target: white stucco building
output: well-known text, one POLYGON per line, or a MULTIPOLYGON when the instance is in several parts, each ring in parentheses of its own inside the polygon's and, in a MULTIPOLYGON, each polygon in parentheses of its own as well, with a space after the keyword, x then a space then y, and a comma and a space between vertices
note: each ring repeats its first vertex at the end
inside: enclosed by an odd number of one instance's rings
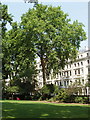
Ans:
MULTIPOLYGON (((46 79, 47 84, 55 84, 62 88, 66 88, 70 86, 71 84, 75 82, 79 82, 84 86, 88 81, 88 75, 90 75, 90 50, 84 50, 86 51, 78 52, 78 55, 75 62, 71 63, 69 59, 67 66, 66 64, 65 67, 63 70, 59 70, 61 71, 57 74, 55 75, 57 76, 53 77, 53 69, 52 72, 49 76, 47 80, 46 79)), ((40 89, 43 85, 42 70, 40 64, 40 63, 41 62, 38 62, 37 67, 37 68, 39 72, 37 77, 38 81, 38 85, 40 86, 40 89)), ((90 95, 90 91, 88 87, 85 88, 87 89, 83 91, 83 89, 82 88, 83 93, 82 91, 82 94, 90 95)))

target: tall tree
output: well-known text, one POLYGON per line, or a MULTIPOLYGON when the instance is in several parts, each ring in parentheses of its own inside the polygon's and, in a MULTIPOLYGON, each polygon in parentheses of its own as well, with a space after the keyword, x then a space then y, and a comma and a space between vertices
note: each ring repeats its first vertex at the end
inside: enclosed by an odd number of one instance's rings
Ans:
MULTIPOLYGON (((7 23, 10 23, 11 24, 13 20, 12 17, 12 15, 10 14, 8 14, 8 9, 7 5, 4 5, 0 3, 0 73, 2 71, 3 74, 0 76, 0 79, 6 76, 7 76, 7 71, 5 69, 4 65, 6 62, 5 57, 7 54, 7 50, 6 52, 6 53, 2 55, 3 51, 5 51, 6 49, 4 46, 4 42, 7 29, 6 27, 7 23), (2 63, 2 68, 1 66, 2 63), (2 57, 3 55, 3 59, 2 57)), ((6 90, 5 89, 5 83, 4 79, 2 85, 1 89, 2 89, 3 86, 3 90, 6 90)), ((1 92, 2 90, 0 90, 1 92)))
MULTIPOLYGON (((3 44, 4 47, 3 52, 5 56, 4 59, 7 62, 4 62, 4 67, 7 72, 7 79, 9 76, 10 81, 9 82, 9 86, 18 86, 20 88, 20 92, 23 91, 24 93, 28 92, 28 93, 33 90, 35 89, 36 79, 35 80, 36 74, 36 66, 35 66, 36 64, 34 52, 32 50, 33 47, 31 42, 28 43, 26 40, 26 38, 25 34, 17 23, 18 22, 14 22, 13 24, 12 22, 12 29, 7 32, 3 44)), ((5 74, 6 76, 6 73, 5 74)))
POLYGON ((2 70, 4 77, 6 73, 6 77, 7 75, 7 73, 4 67, 5 62, 6 63, 5 59, 4 59, 7 54, 8 54, 6 48, 4 47, 6 47, 4 42, 7 40, 5 40, 6 32, 7 28, 6 27, 7 23, 10 23, 11 26, 12 20, 13 22, 12 15, 10 14, 8 14, 8 9, 7 5, 4 5, 0 3, 0 16, 1 20, 0 18, 1 25, 0 23, 1 27, 1 32, 2 42, 0 42, 2 46, 2 53, 6 50, 5 54, 3 54, 2 65, 2 70))
MULTIPOLYGON (((2 36, 2 51, 3 55, 2 64, 2 70, 3 76, 2 74, 3 80, 3 81, 8 78, 10 79, 9 84, 10 87, 17 86, 18 86, 22 89, 24 89, 24 86, 26 86, 28 93, 31 89, 34 90, 36 82, 36 80, 34 76, 36 76, 35 57, 34 53, 30 50, 34 47, 29 47, 32 46, 30 42, 28 45, 28 42, 24 42, 26 39, 25 33, 23 33, 21 28, 18 26, 17 22, 12 23, 12 15, 10 14, 8 14, 8 7, 5 5, 0 4, 1 12, 1 26, 2 32, 1 30, 2 36), (7 23, 11 23, 10 24, 12 27, 12 29, 8 31, 6 27, 7 23), (27 87, 27 83, 32 86, 27 87), (31 87, 33 88, 30 88, 31 87)), ((4 90, 4 85, 3 88, 4 90)))
POLYGON ((68 61, 68 59, 75 59, 77 54, 77 48, 78 50, 80 46, 80 42, 86 39, 86 35, 83 28, 84 25, 83 24, 78 22, 77 20, 72 23, 72 21, 68 18, 68 14, 64 13, 61 9, 61 7, 55 7, 39 4, 34 7, 36 8, 30 9, 26 13, 22 15, 21 20, 21 27, 25 33, 27 37, 26 38, 28 42, 31 40, 34 46, 34 49, 32 49, 35 53, 40 59, 42 68, 43 78, 43 84, 47 83, 46 82, 46 75, 50 73, 51 69, 55 70, 53 71, 58 71, 59 69, 64 68, 65 65, 68 61))

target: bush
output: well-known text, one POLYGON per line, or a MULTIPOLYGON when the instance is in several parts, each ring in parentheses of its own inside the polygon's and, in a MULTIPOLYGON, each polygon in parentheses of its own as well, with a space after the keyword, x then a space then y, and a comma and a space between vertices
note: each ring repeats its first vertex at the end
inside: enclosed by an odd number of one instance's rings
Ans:
POLYGON ((57 87, 56 85, 52 84, 48 84, 44 85, 41 89, 41 93, 46 94, 50 94, 54 93, 54 92, 57 87))
POLYGON ((47 84, 45 85, 41 88, 42 100, 50 99, 53 95, 54 97, 54 95, 56 91, 55 90, 59 87, 53 84, 47 84))
POLYGON ((83 99, 83 103, 89 103, 89 101, 88 97, 84 97, 83 99))
POLYGON ((76 103, 83 103, 83 98, 81 97, 76 97, 75 100, 76 103))
POLYGON ((76 103, 84 103, 82 104, 88 103, 88 97, 76 97, 75 100, 76 103))
POLYGON ((38 101, 42 101, 42 95, 38 100, 38 101))
POLYGON ((33 100, 38 100, 41 96, 42 95, 38 92, 36 92, 33 96, 33 100))
POLYGON ((58 102, 66 102, 66 100, 68 96, 68 95, 65 89, 61 88, 58 92, 57 96, 56 94, 56 99, 60 101, 58 102))
POLYGON ((55 102, 56 101, 56 97, 53 97, 48 100, 50 102, 55 102))

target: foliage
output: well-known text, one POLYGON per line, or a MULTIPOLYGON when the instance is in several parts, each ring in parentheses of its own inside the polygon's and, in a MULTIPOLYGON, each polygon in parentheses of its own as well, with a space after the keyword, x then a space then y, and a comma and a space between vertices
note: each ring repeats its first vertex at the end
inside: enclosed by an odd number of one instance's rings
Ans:
POLYGON ((89 87, 90 89, 90 72, 87 77, 88 79, 88 80, 85 85, 85 87, 89 87))
POLYGON ((10 80, 10 87, 11 85, 14 86, 19 86, 20 88, 20 92, 22 93, 35 91, 34 90, 37 85, 37 82, 35 78, 36 78, 37 71, 36 70, 36 63, 35 56, 32 50, 31 51, 32 47, 31 48, 32 44, 29 44, 32 42, 24 42, 25 36, 26 35, 21 32, 23 31, 20 31, 20 28, 16 22, 14 23, 12 23, 12 29, 7 32, 5 38, 2 43, 3 47, 3 64, 2 62, 3 70, 3 79, 5 79, 9 78, 10 80))
POLYGON ((52 97, 50 96, 54 96, 55 92, 58 88, 59 87, 53 84, 47 84, 45 85, 41 88, 42 99, 44 99, 48 98, 48 99, 52 97))
POLYGON ((10 87, 9 85, 6 90, 7 92, 11 94, 14 93, 18 93, 19 91, 19 87, 15 86, 10 87))
MULTIPOLYGON (((7 28, 6 27, 7 23, 10 23, 10 26, 13 20, 12 17, 14 17, 10 14, 8 14, 8 9, 7 5, 1 4, 0 2, 0 23, 1 21, 0 26, 1 30, 1 34, 0 38, 1 36, 0 43, 0 47, 2 44, 2 48, 0 48, 2 52, 4 50, 2 50, 4 46, 3 47, 3 42, 5 39, 7 28)), ((5 69, 3 65, 4 63, 3 62, 8 62, 6 61, 5 61, 4 57, 8 54, 7 50, 5 54, 3 53, 4 54, 0 53, 0 62, 2 58, 2 69, 3 70, 0 70, 1 71, 2 71, 3 74, 2 73, 2 77, 0 75, 1 80, 2 78, 3 77, 7 78, 8 74, 7 76, 7 71, 5 69)), ((6 86, 7 88, 5 80, 3 78, 2 85, 2 93, 5 93, 6 91, 6 86)))
POLYGON ((53 94, 58 87, 56 85, 52 84, 48 84, 44 85, 41 89, 41 93, 44 94, 53 94))
POLYGON ((37 91, 36 91, 33 97, 33 100, 39 100, 41 96, 41 94, 37 91))
POLYGON ((64 88, 61 88, 58 93, 58 95, 56 95, 56 99, 60 100, 58 101, 61 102, 65 102, 68 96, 69 96, 64 88))
POLYGON ((26 35, 26 40, 28 41, 32 41, 32 42, 34 45, 34 49, 32 49, 35 53, 40 59, 42 68, 43 76, 43 84, 47 83, 46 82, 46 77, 51 71, 52 68, 56 74, 57 70, 58 72, 58 69, 64 68, 65 64, 67 64, 68 58, 69 58, 72 60, 76 58, 77 52, 77 48, 78 50, 80 46, 80 42, 86 39, 86 35, 83 29, 84 25, 83 24, 78 22, 77 20, 72 23, 67 14, 62 11, 60 5, 59 7, 55 7, 39 4, 34 7, 36 8, 30 9, 26 13, 22 15, 21 20, 21 28, 26 35))
POLYGON ((75 100, 76 103, 88 103, 88 97, 76 97, 75 100))
POLYGON ((1 30, 2 34, 2 38, 4 38, 6 30, 7 30, 6 25, 8 23, 10 23, 11 24, 13 20, 12 17, 14 17, 10 14, 8 14, 8 9, 7 5, 4 5, 0 3, 0 14, 1 20, 0 18, 1 24, 1 26, 0 24, 2 31, 1 30))
MULTIPOLYGON (((3 79, 5 79, 9 78, 10 82, 9 86, 18 86, 21 92, 23 93, 27 93, 34 92, 37 85, 37 81, 36 78, 37 74, 36 65, 36 61, 37 55, 40 59, 41 65, 42 66, 43 80, 43 84, 47 83, 46 82, 46 78, 50 73, 52 68, 54 71, 54 73, 57 73, 59 69, 64 68, 65 64, 67 64, 68 60, 68 58, 72 60, 76 59, 77 52, 77 48, 78 50, 80 46, 80 42, 86 39, 86 35, 83 29, 84 25, 76 20, 71 25, 71 20, 69 19, 67 14, 64 13, 61 9, 61 7, 55 7, 38 4, 35 8, 29 9, 27 13, 23 14, 21 18, 21 22, 19 24, 16 22, 12 23, 11 21, 12 21, 11 15, 7 13, 7 6, 3 5, 2 10, 4 14, 2 16, 2 35, 4 36, 2 42, 3 50, 2 48, 3 56, 2 68, 3 74, 3 79), (7 32, 6 31, 6 25, 8 21, 12 25, 12 29, 7 32)), ((42 88, 42 92, 44 96, 46 94, 48 95, 57 93, 58 88, 55 92, 55 88, 54 85, 52 86, 47 85, 42 88)), ((65 91, 64 93, 60 93, 59 97, 62 96, 66 98, 67 97, 65 91)))
POLYGON ((65 89, 67 89, 67 93, 71 95, 78 95, 78 93, 81 94, 82 92, 83 85, 82 84, 78 82, 76 82, 72 83, 68 88, 65 89))
POLYGON ((55 96, 53 97, 52 97, 48 100, 46 101, 51 102, 56 102, 57 101, 57 97, 55 96))

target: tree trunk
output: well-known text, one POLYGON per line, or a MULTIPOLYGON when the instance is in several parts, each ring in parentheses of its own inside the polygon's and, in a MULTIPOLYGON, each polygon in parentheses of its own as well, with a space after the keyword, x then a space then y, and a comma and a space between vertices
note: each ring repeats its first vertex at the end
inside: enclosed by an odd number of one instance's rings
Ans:
POLYGON ((46 83, 46 79, 45 70, 45 64, 44 59, 45 58, 41 57, 41 64, 42 68, 43 80, 43 85, 47 84, 46 83))

